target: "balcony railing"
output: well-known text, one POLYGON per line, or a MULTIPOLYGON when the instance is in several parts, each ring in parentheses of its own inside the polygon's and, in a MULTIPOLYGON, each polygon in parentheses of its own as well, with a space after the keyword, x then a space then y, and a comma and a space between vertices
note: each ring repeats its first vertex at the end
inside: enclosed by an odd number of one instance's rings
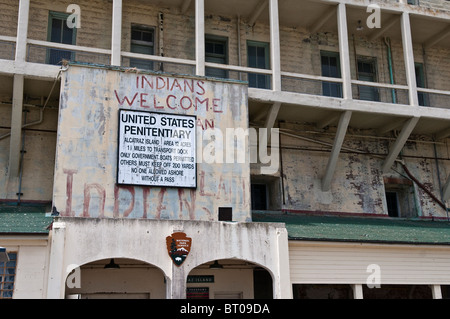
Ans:
POLYGON ((196 62, 192 60, 175 58, 165 57, 128 52, 121 52, 122 60, 121 65, 125 67, 135 67, 138 69, 146 69, 152 71, 158 71, 171 73, 186 74, 194 74, 195 70, 196 62))
POLYGON ((109 64, 111 52, 110 50, 89 47, 57 43, 37 40, 27 39, 27 62, 41 63, 59 65, 63 62, 63 60, 97 64, 109 64))
MULTIPOLYGON (((27 62, 50 64, 59 64, 63 59, 71 61, 106 65, 110 63, 111 50, 28 39, 27 62)), ((122 67, 133 67, 155 71, 183 74, 195 74, 196 61, 194 60, 166 57, 128 52, 121 52, 122 67)), ((355 80, 351 80, 353 99, 398 104, 409 104, 407 85, 381 83, 355 80), (374 98, 369 99, 360 92, 372 90, 374 98)), ((315 95, 324 95, 323 84, 331 84, 342 85, 342 78, 338 78, 281 71, 282 91, 315 95)), ((269 69, 262 69, 240 66, 206 62, 204 67, 215 69, 224 70, 227 79, 248 81, 248 74, 258 74, 273 77, 273 72, 269 69)), ((428 106, 444 108, 449 108, 450 97, 450 91, 422 88, 417 89, 422 98, 418 99, 422 106, 428 106)), ((14 59, 14 50, 15 38, 2 36, 0 40, 0 55, 6 59, 14 59)), ((270 83, 265 89, 271 89, 270 83)), ((339 94, 332 96, 340 98, 339 94)))
MULTIPOLYGON (((39 40, 27 39, 27 62, 59 65, 64 60, 105 65, 110 64, 112 50, 82 46, 63 44, 39 40)), ((155 71, 183 74, 195 74, 196 62, 195 60, 150 55, 121 51, 121 67, 133 67, 155 71)), ((315 95, 324 95, 324 84, 334 84, 339 86, 343 85, 343 79, 323 76, 281 71, 281 91, 315 95)), ((357 100, 368 100, 361 94, 361 90, 372 90, 377 97, 369 100, 381 102, 399 104, 409 104, 407 85, 371 82, 356 80, 351 80, 352 90, 352 99, 357 100)), ((261 69, 242 66, 205 62, 205 68, 224 70, 227 79, 248 81, 248 74, 254 74, 265 75, 270 78, 275 75, 271 69, 261 69)), ((424 88, 417 88, 420 105, 442 108, 449 108, 450 102, 450 91, 424 88)), ((0 59, 14 60, 16 37, 0 36, 0 59)), ((265 89, 271 89, 270 83, 265 89)), ((337 98, 342 97, 338 95, 331 95, 337 98)))
POLYGON ((14 60, 15 58, 15 54, 16 38, 14 37, 4 36, 0 36, 0 59, 10 60, 14 60))

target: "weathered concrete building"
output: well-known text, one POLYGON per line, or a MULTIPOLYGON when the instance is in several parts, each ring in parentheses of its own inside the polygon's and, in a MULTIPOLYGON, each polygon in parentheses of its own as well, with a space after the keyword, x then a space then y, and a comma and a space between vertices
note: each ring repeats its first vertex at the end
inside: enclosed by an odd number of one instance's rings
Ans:
POLYGON ((435 298, 448 298, 450 255, 449 199, 450 75, 450 2, 445 0, 414 1, 304 0, 221 1, 211 0, 121 0, 71 1, 0 0, 0 203, 0 257, 10 257, 0 263, 0 298, 435 298))

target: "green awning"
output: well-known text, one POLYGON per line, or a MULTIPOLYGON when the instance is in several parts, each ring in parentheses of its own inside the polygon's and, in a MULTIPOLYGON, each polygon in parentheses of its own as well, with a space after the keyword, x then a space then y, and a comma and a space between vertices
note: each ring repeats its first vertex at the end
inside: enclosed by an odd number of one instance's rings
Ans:
POLYGON ((371 217, 325 216, 312 215, 297 213, 271 212, 253 211, 253 222, 278 222, 285 223, 288 234, 289 240, 335 241, 354 242, 389 243, 410 244, 427 244, 450 245, 450 222, 445 221, 410 219, 403 219, 382 217, 378 218, 371 217))
POLYGON ((34 205, 28 204, 14 205, 7 203, 9 204, 0 204, 0 233, 6 234, 4 233, 37 234, 48 234, 48 227, 53 221, 52 217, 46 216, 46 212, 50 212, 50 207, 47 205, 34 205))

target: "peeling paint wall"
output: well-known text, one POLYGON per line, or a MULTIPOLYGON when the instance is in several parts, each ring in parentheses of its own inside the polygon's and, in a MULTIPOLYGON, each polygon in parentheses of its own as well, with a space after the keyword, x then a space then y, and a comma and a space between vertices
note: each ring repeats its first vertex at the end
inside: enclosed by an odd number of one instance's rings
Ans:
MULTIPOLYGON (((148 218, 155 219, 184 219, 217 220, 218 207, 232 207, 234 221, 250 221, 249 170, 249 163, 208 163, 204 160, 197 164, 197 189, 129 186, 116 186, 118 127, 118 108, 192 115, 197 115, 197 161, 205 154, 205 149, 212 139, 203 134, 217 128, 225 135, 227 128, 247 128, 247 89, 245 83, 211 81, 201 78, 173 76, 163 74, 143 74, 95 68, 88 68, 72 65, 64 74, 62 80, 53 202, 53 204, 63 216, 148 218), (195 83, 194 91, 177 86, 168 88, 168 83, 184 83, 185 78, 190 83, 195 83), (181 104, 181 99, 186 96, 193 103, 181 104), (153 89, 148 83, 153 83, 153 89)), ((225 161, 225 152, 230 145, 225 145, 223 161, 225 161)), ((243 151, 248 154, 248 148, 243 151)))
MULTIPOLYGON (((38 125, 31 126, 22 130, 21 150, 23 148, 23 160, 21 168, 21 175, 14 177, 9 177, 9 166, 10 136, 4 138, 0 140, 0 199, 17 200, 19 189, 22 194, 20 199, 25 201, 29 200, 50 201, 52 197, 56 136, 57 109, 53 108, 47 108, 43 113, 43 121, 38 125)), ((0 107, 0 136, 10 133, 12 104, 1 104, 0 107)), ((40 114, 39 108, 32 106, 24 106, 23 124, 39 121, 40 114)), ((12 97, 2 97, 1 102, 9 101, 12 97)))
MULTIPOLYGON (((314 211, 333 213, 387 214, 385 192, 389 181, 398 183, 405 180, 410 181, 412 185, 407 188, 411 195, 408 211, 403 213, 411 217, 417 216, 432 217, 446 217, 446 211, 439 206, 436 202, 417 185, 413 183, 400 165, 395 165, 388 173, 384 174, 381 169, 384 159, 395 140, 395 136, 387 137, 376 136, 375 132, 367 130, 358 130, 350 128, 346 136, 333 178, 330 191, 324 193, 321 188, 321 180, 324 174, 330 154, 330 147, 316 143, 282 135, 281 142, 283 180, 285 203, 282 208, 287 210, 314 211), (368 154, 358 154, 359 150, 368 154)), ((440 200, 439 177, 442 187, 450 171, 450 162, 448 142, 441 142, 436 144, 438 163, 437 167, 433 144, 427 136, 412 135, 402 151, 401 156, 411 174, 440 200)), ((334 127, 319 131, 314 126, 294 123, 282 123, 281 128, 287 128, 295 131, 297 135, 318 141, 332 144, 334 136, 334 127)))
MULTIPOLYGON (((155 54, 159 55, 159 45, 162 40, 164 56, 191 59, 195 57, 195 38, 194 17, 191 10, 186 15, 161 5, 157 6, 142 1, 132 0, 123 3, 122 46, 123 51, 130 51, 131 24, 143 24, 155 28, 155 54), (163 30, 161 35, 158 30, 158 14, 163 13, 163 30)), ((320 58, 320 50, 338 52, 338 35, 328 32, 319 32, 311 35, 306 28, 297 28, 280 25, 281 67, 283 71, 317 75, 321 75, 320 58)), ((246 44, 248 40, 269 42, 269 25, 259 22, 250 27, 243 16, 239 25, 237 17, 225 17, 206 12, 205 17, 205 33, 209 35, 224 36, 228 37, 228 60, 230 65, 247 64, 247 52, 246 44), (238 46, 240 50, 240 60, 238 54, 238 46), (237 36, 239 29, 240 43, 237 36)), ((111 44, 111 18, 112 6, 109 0, 79 1, 82 12, 82 27, 77 30, 77 45, 109 49, 111 44)), ((172 202, 171 213, 159 211, 151 213, 147 210, 140 215, 130 210, 126 215, 146 217, 153 214, 162 218, 172 218, 183 215, 191 196, 196 196, 196 202, 203 198, 203 202, 222 200, 223 205, 235 197, 231 192, 235 188, 247 189, 225 175, 222 179, 218 176, 216 185, 202 189, 200 184, 210 177, 206 172, 198 171, 199 191, 194 195, 186 190, 174 196, 180 204, 176 210, 172 202)), ((425 55, 420 45, 414 44, 414 55, 416 62, 426 63, 426 80, 429 88, 447 90, 450 76, 450 64, 447 60, 449 53, 448 49, 433 47, 425 50, 425 55)), ((386 49, 382 39, 371 42, 355 33, 354 37, 349 33, 350 54, 352 79, 356 79, 355 54, 377 58, 377 78, 379 82, 389 83, 386 49)), ((47 40, 49 10, 61 12, 65 12, 68 4, 61 1, 30 1, 30 23, 28 33, 29 39, 40 40, 47 40)), ((169 190, 150 195, 141 190, 122 187, 106 193, 105 197, 119 197, 122 206, 143 208, 148 205, 147 201, 162 200, 156 207, 165 208, 167 194, 174 191, 169 190)), ((52 161, 53 153, 48 151, 54 147, 54 136, 41 135, 32 139, 27 131, 26 141, 33 150, 33 157, 40 158, 38 162, 28 161, 26 167, 31 177, 39 170, 44 164, 46 174, 53 169, 46 166, 52 161)), ((45 180, 45 190, 41 178, 27 178, 24 187, 28 189, 24 194, 24 199, 47 200, 51 197, 51 184, 47 180, 52 175, 39 173, 45 180)), ((17 30, 13 27, 17 22, 18 2, 11 0, 1 0, 0 5, 3 9, 0 24, 3 28, 2 35, 15 36, 17 30)), ((1 154, 0 163, 5 163, 0 168, 0 192, 2 198, 16 198, 17 184, 8 186, 5 179, 8 160, 9 143, 7 138, 0 141, 1 154)), ((321 82, 295 79, 282 78, 283 90, 316 94, 322 94, 321 82)), ((406 84, 401 42, 393 39, 392 45, 395 84, 406 84)), ((102 212, 103 206, 102 188, 88 185, 86 191, 90 194, 89 205, 97 205, 102 212)), ((45 56, 46 50, 30 46, 28 60, 34 62, 42 62, 45 56)), ((164 70, 183 73, 193 72, 193 66, 182 67, 171 63, 164 63, 164 70)), ((448 107, 448 97, 429 94, 431 106, 448 107)), ((63 173, 65 186, 75 183, 79 173, 68 167, 63 173)), ((434 1, 420 1, 420 6, 448 9, 448 1, 436 0, 434 1)), ((3 127, 10 126, 10 111, 7 106, 0 106, 3 127)), ((76 134, 87 134, 104 131, 102 127, 85 129, 81 127, 72 129, 72 133, 82 130, 76 134)), ((94 60, 82 57, 81 53, 77 53, 76 58, 85 61, 108 63, 108 58, 96 60, 96 54, 89 54, 94 60)), ((202 219, 215 214, 205 202, 205 210, 200 208, 202 219)), ((308 190, 316 189, 320 174, 310 178, 308 190)), ((406 103, 408 98, 403 90, 397 90, 399 102, 406 103)), ((390 90, 380 89, 381 100, 390 100, 390 90)), ((60 209, 65 211, 68 201, 70 207, 72 198, 69 196, 60 209)), ((355 173, 354 164, 347 164, 350 176, 355 173)), ((378 169, 371 162, 364 170, 373 171, 378 169)), ((380 207, 378 199, 364 207, 380 207)), ((229 76, 238 79, 238 72, 229 71, 229 76)), ((294 204, 298 209, 309 207, 309 204, 294 204)), ((320 202, 327 201, 328 195, 320 194, 320 202)), ((0 49, 11 54, 4 42, 0 49)), ((285 187, 290 187, 294 180, 287 180, 285 187)), ((84 196, 84 185, 77 191, 84 196)), ((88 115, 93 119, 102 113, 88 115)), ((441 170, 442 182, 447 178, 441 170)), ((319 160, 322 164, 326 165, 326 158, 319 160)), ((356 87, 352 87, 356 98, 357 92, 356 87)), ((312 165, 319 166, 311 157, 312 165)), ((26 158, 32 155, 31 150, 26 154, 26 158)), ((123 64, 127 66, 127 59, 123 58, 123 64)), ((246 80, 246 74, 242 73, 242 79, 246 80)), ((305 194, 298 194, 300 200, 305 194)), ((348 163, 355 162, 350 157, 348 163)), ((356 204, 361 199, 355 199, 356 204)), ((367 200, 361 201, 366 205, 367 200)), ((421 193, 420 188, 416 192, 421 193)))

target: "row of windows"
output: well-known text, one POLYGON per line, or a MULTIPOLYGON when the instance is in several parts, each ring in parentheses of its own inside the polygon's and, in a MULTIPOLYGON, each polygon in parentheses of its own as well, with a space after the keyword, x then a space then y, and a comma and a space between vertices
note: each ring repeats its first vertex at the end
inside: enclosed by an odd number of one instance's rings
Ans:
MULTIPOLYGON (((357 76, 358 80, 369 82, 377 82, 377 69, 376 58, 359 56, 361 57, 357 57, 357 76)), ((327 52, 321 51, 321 58, 322 76, 333 77, 339 78, 341 76, 340 72, 339 53, 333 52, 327 52)), ((380 101, 379 89, 374 87, 364 86, 358 86, 359 100, 380 101)), ((339 83, 323 82, 322 86, 323 96, 342 97, 342 85, 339 83)), ((415 63, 415 70, 417 87, 421 88, 425 87, 424 71, 422 63, 415 63)), ((419 105, 424 106, 428 105, 427 97, 426 93, 418 92, 419 105)))
MULTIPOLYGON (((68 28, 66 24, 67 14, 55 12, 50 12, 49 19, 49 27, 48 40, 52 42, 75 45, 76 41, 76 28, 68 28)), ((138 25, 131 25, 131 36, 130 51, 135 53, 154 55, 154 28, 138 25)), ((205 47, 205 58, 207 62, 212 62, 222 64, 228 64, 228 47, 227 38, 210 36, 206 38, 205 47)), ((248 41, 248 66, 263 69, 269 69, 269 47, 267 43, 261 43, 248 41)), ((73 53, 67 50, 49 49, 47 59, 47 63, 56 65, 61 63, 62 59, 69 60, 73 60, 73 53)), ((270 77, 266 75, 252 74, 249 77, 250 86, 260 88, 270 88, 270 77)), ((139 59, 130 59, 130 67, 135 67, 141 69, 153 69, 153 62, 139 59)), ((221 78, 228 78, 227 71, 222 69, 206 68, 206 75, 221 78)))
MULTIPOLYGON (((68 28, 66 24, 67 14, 51 12, 49 18, 49 41, 66 44, 75 44, 76 34, 76 28, 68 28)), ((131 25, 131 41, 130 46, 131 52, 136 53, 154 55, 154 29, 146 26, 131 25)), ((205 61, 228 65, 228 41, 226 37, 206 36, 205 45, 205 61)), ((252 41, 247 41, 248 66, 261 69, 270 69, 269 54, 269 43, 252 41)), ((339 53, 321 51, 321 62, 322 76, 341 78, 339 53)), ((357 72, 358 80, 373 82, 377 82, 377 72, 376 59, 367 57, 357 57, 357 72)), ((250 73, 248 77, 249 87, 270 89, 270 75, 250 73)), ((379 88, 358 85, 359 99, 363 100, 376 101, 380 100, 379 88)), ((49 64, 59 64, 62 59, 73 60, 72 52, 63 50, 49 49, 47 60, 49 64)), ((342 97, 342 83, 322 82, 322 92, 323 96, 342 97)), ((139 59, 130 59, 130 67, 135 67, 141 69, 153 69, 153 62, 139 59)), ((425 87, 423 64, 415 64, 417 87, 425 87)), ((228 72, 222 69, 206 68, 205 75, 220 78, 228 78, 228 72)), ((424 106, 428 105, 426 93, 419 93, 419 105, 424 106)))

